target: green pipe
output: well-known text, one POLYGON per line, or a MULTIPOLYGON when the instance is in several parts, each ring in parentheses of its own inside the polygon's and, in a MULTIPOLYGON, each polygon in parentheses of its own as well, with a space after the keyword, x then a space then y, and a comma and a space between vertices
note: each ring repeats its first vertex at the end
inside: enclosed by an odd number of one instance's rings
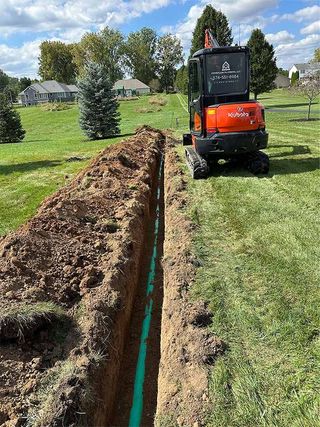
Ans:
POLYGON ((163 157, 161 157, 158 178, 157 198, 156 215, 154 230, 154 235, 153 250, 150 262, 150 266, 147 279, 146 292, 146 296, 150 297, 146 304, 142 326, 142 330, 140 338, 140 344, 135 376, 134 388, 132 405, 130 413, 129 427, 139 427, 140 425, 143 411, 143 393, 145 374, 145 370, 147 350, 147 341, 149 334, 152 315, 153 302, 152 295, 154 287, 154 283, 156 272, 157 246, 160 221, 160 207, 161 185, 161 181, 163 161, 163 157))

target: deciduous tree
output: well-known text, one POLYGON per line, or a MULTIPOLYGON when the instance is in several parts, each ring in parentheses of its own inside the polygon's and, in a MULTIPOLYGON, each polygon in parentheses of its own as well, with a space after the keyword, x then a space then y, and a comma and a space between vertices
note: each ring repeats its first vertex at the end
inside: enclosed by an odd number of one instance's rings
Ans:
POLYGON ((5 88, 9 83, 9 77, 4 71, 0 69, 0 92, 3 92, 5 88))
POLYGON ((59 41, 43 41, 40 46, 39 67, 39 74, 43 80, 55 80, 67 84, 75 83, 76 78, 76 66, 73 60, 73 56, 71 46, 59 41))
POLYGON ((20 91, 23 91, 24 90, 32 84, 32 82, 30 78, 26 77, 22 77, 21 79, 20 77, 20 91))
POLYGON ((180 93, 187 94, 188 92, 188 67, 184 65, 182 65, 178 70, 176 76, 175 84, 180 93))
POLYGON ((0 94, 0 144, 7 143, 16 143, 22 141, 25 135, 25 132, 22 127, 19 113, 15 110, 5 94, 0 94))
POLYGON ((125 44, 125 57, 126 65, 132 77, 138 79, 146 84, 148 84, 151 80, 155 78, 157 65, 155 55, 156 55, 157 41, 157 34, 153 29, 147 28, 142 28, 141 30, 130 33, 125 44))
POLYGON ((198 19, 193 33, 191 50, 190 51, 190 57, 198 50, 204 48, 205 36, 205 30, 210 29, 220 45, 223 46, 231 46, 233 39, 231 35, 232 33, 227 19, 225 15, 221 12, 216 10, 209 4, 204 9, 202 15, 198 19))
POLYGON ((251 90, 254 94, 255 99, 257 99, 258 95, 264 92, 271 91, 274 87, 274 83, 277 73, 276 59, 274 56, 274 50, 272 45, 267 42, 264 35, 260 29, 256 29, 252 31, 251 36, 247 44, 250 49, 251 59, 251 90))
POLYGON ((89 62, 86 67, 84 77, 78 83, 79 93, 78 95, 80 111, 80 126, 89 139, 103 139, 120 133, 119 125, 120 117, 118 110, 118 103, 112 92, 112 82, 105 72, 104 67, 100 64, 89 62))
POLYGON ((318 74, 311 75, 299 81, 293 86, 291 87, 290 91, 295 94, 302 96, 308 100, 308 107, 307 120, 310 120, 312 101, 316 99, 320 94, 320 73, 316 73, 318 74))
POLYGON ((169 88, 174 86, 174 82, 176 73, 176 66, 183 62, 183 51, 180 40, 175 36, 171 34, 167 34, 159 38, 158 45, 157 59, 158 63, 158 74, 162 89, 167 92, 169 88))
POLYGON ((113 83, 124 76, 124 38, 120 31, 106 27, 98 33, 88 33, 84 35, 79 43, 73 46, 73 51, 74 59, 80 75, 83 75, 86 71, 86 66, 88 62, 93 62, 102 66, 108 75, 111 82, 113 83))

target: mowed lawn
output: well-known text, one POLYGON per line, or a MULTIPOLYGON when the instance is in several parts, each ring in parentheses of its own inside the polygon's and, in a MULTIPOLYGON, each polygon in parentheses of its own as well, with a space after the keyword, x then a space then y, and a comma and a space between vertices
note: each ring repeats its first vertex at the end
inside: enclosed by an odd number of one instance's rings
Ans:
MULTIPOLYGON (((307 109, 302 98, 291 97, 284 91, 278 90, 261 96, 259 100, 267 107, 266 116, 270 139, 269 152, 271 163, 268 176, 256 177, 244 170, 222 167, 206 180, 193 181, 188 177, 189 200, 187 212, 198 226, 194 235, 194 249, 201 263, 192 291, 195 297, 207 300, 213 314, 212 331, 225 341, 227 349, 211 369, 210 396, 212 404, 206 425, 214 427, 314 427, 319 425, 320 353, 319 225, 319 121, 296 121, 305 118, 307 109)), ((15 228, 33 214, 44 197, 63 184, 87 164, 88 160, 68 162, 69 157, 92 157, 106 146, 121 139, 87 142, 77 126, 78 112, 75 108, 60 112, 44 112, 38 108, 19 109, 27 135, 25 142, 14 145, 0 145, 0 177, 1 181, 0 212, 0 234, 15 228)), ((123 135, 132 133, 135 128, 144 123, 161 128, 174 128, 178 136, 187 130, 188 117, 176 95, 167 95, 167 104, 158 113, 139 113, 139 109, 148 105, 148 98, 122 103, 120 109, 122 116, 121 128, 123 135)), ((319 119, 319 106, 315 104, 311 115, 319 119)), ((183 157, 183 148, 179 147, 178 151, 183 157)), ((181 167, 188 173, 182 160, 181 167)))
MULTIPOLYGON (((305 117, 305 113, 293 112, 297 109, 307 111, 302 99, 292 98, 281 90, 260 97, 265 106, 282 108, 284 112, 266 112, 267 125, 270 135, 270 173, 266 176, 256 177, 242 169, 232 170, 222 167, 206 180, 193 181, 189 178, 188 185, 191 201, 187 211, 198 225, 194 240, 195 250, 201 264, 193 289, 194 296, 207 300, 213 314, 212 331, 226 342, 227 349, 224 355, 217 360, 211 371, 210 396, 212 403, 207 425, 214 427, 315 427, 320 425, 320 320, 319 233, 320 229, 319 204, 319 139, 320 121, 295 121, 305 117)), ((319 106, 314 104, 312 117, 319 119, 319 106)))
POLYGON ((110 144, 116 142, 133 133, 138 126, 146 124, 161 128, 171 127, 175 122, 176 111, 179 110, 179 102, 176 97, 163 95, 167 102, 166 106, 156 106, 162 110, 154 113, 139 113, 139 109, 149 105, 150 96, 134 101, 124 101, 120 103, 121 121, 121 137, 98 141, 88 141, 81 132, 78 123, 78 106, 73 106, 70 110, 58 111, 43 111, 40 107, 18 108, 26 132, 26 136, 23 142, 18 144, 0 144, 0 236, 15 229, 33 215, 42 200, 67 182, 89 162, 100 151, 110 144), (73 157, 84 159, 79 161, 67 161, 73 157))

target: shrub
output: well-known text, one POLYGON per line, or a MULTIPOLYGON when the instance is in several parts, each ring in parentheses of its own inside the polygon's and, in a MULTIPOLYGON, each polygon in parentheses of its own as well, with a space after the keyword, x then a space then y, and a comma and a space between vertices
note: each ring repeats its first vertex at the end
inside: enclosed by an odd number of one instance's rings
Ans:
POLYGON ((0 94, 0 143, 17 143, 22 141, 25 135, 25 131, 22 127, 19 113, 15 110, 7 98, 4 94, 0 94))

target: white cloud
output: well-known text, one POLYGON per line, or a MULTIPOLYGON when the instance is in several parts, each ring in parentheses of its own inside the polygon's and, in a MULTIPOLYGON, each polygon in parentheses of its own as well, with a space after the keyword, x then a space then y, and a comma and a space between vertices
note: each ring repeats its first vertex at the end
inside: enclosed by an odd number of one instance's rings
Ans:
POLYGON ((35 77, 37 74, 38 65, 39 47, 42 40, 37 40, 25 43, 20 47, 16 48, 14 47, 10 47, 4 44, 0 44, 0 68, 6 71, 9 75, 18 77, 25 76, 35 77))
POLYGON ((8 34, 18 31, 32 30, 33 32, 48 31, 65 31, 72 28, 83 29, 91 26, 96 29, 104 25, 115 26, 168 5, 173 0, 155 0, 151 1, 145 0, 136 0, 128 1, 120 0, 116 1, 110 0, 49 0, 45 1, 41 0, 9 0, 0 2, 0 23, 1 33, 8 34))
POLYGON ((309 61, 313 56, 315 48, 319 47, 320 39, 320 35, 316 34, 312 34, 298 41, 287 43, 283 43, 278 45, 275 49, 277 60, 277 65, 284 68, 290 68, 295 63, 304 63, 309 61))
POLYGON ((191 46, 192 34, 198 18, 199 18, 202 13, 205 6, 210 3, 214 8, 223 12, 227 17, 232 28, 235 42, 238 42, 239 36, 239 23, 240 25, 240 38, 241 44, 244 44, 247 40, 251 32, 255 28, 264 28, 267 22, 267 19, 258 14, 260 14, 267 9, 277 6, 279 0, 214 0, 210 2, 206 0, 201 0, 200 4, 192 5, 185 19, 177 24, 176 26, 164 27, 161 30, 165 32, 169 31, 175 33, 182 43, 186 57, 191 46))
POLYGON ((294 35, 285 30, 283 30, 276 33, 274 33, 266 34, 266 38, 270 43, 274 44, 278 44, 282 43, 289 42, 295 38, 294 35))
POLYGON ((320 33, 320 20, 317 21, 312 23, 301 29, 300 32, 302 34, 311 34, 320 33))
POLYGON ((292 20, 298 22, 312 21, 317 17, 320 15, 320 6, 316 5, 312 6, 306 7, 297 11, 293 13, 281 15, 283 16, 279 17, 283 20, 292 20))
MULTIPOLYGON (((278 0, 222 0, 220 1, 216 0, 210 2, 217 10, 221 10, 231 21, 242 21, 250 23, 255 21, 260 13, 266 10, 278 6, 278 0)), ((204 5, 208 3, 207 1, 202 1, 204 5)))
MULTIPOLYGON (((0 0, 0 35, 6 38, 15 33, 28 31, 34 33, 46 32, 48 40, 60 40, 68 43, 78 41, 85 32, 100 29, 106 25, 114 27, 120 24, 168 5, 174 0, 133 0, 129 1, 121 0, 33 0, 0 0)), ((0 68, 12 75, 24 75, 36 77, 38 66, 39 46, 42 40, 37 40, 26 43, 19 47, 10 47, 4 44, 0 44, 0 68)))

